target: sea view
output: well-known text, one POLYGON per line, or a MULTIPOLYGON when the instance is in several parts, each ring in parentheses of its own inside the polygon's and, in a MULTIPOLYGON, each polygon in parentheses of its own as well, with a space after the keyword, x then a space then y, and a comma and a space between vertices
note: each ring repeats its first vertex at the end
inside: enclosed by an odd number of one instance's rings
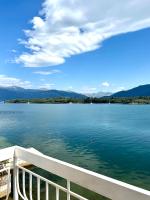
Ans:
POLYGON ((150 188, 150 158, 150 150, 149 146, 150 138, 150 105, 114 105, 110 104, 90 105, 75 104, 65 105, 61 104, 55 105, 48 104, 44 105, 34 104, 0 104, 0 148, 2 148, 14 145, 19 145, 25 147, 33 147, 45 154, 56 158, 85 168, 99 173, 149 190, 150 188))
POLYGON ((1 0, 0 5, 0 129, 0 200, 58 200, 150 200, 150 64, 150 1, 146 0, 107 1, 103 0, 20 0, 1 0))

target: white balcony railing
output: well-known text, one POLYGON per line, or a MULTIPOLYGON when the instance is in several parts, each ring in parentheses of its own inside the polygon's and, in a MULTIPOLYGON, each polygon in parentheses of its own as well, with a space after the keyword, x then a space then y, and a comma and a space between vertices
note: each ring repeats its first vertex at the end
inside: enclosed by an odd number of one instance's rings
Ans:
MULTIPOLYGON (((35 193, 35 184, 33 184, 33 179, 36 179, 36 199, 39 200, 43 198, 41 194, 41 182, 44 183, 45 199, 47 200, 51 200, 51 195, 49 192, 49 186, 53 186, 56 192, 55 197, 56 200, 61 200, 60 193, 62 190, 66 195, 66 199, 69 200, 73 198, 80 200, 86 200, 88 199, 72 191, 71 190, 70 184, 74 183, 96 193, 113 200, 150 200, 150 191, 145 190, 113 179, 96 173, 76 166, 53 158, 47 156, 21 147, 16 146, 11 148, 0 150, 0 161, 4 160, 13 159, 13 199, 17 200, 21 198, 25 200, 30 200, 35 199, 35 196, 33 199, 33 185, 35 193), (67 183, 65 187, 58 184, 41 176, 34 172, 19 165, 21 159, 22 160, 49 172, 65 179, 67 183), (27 181, 27 176, 28 178, 28 184, 27 181)), ((43 187, 42 190, 43 193, 43 187)))

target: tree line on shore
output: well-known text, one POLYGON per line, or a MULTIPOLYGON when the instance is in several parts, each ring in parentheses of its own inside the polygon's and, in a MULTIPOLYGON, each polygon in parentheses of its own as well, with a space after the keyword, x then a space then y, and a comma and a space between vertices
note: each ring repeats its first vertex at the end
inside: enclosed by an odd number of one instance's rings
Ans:
POLYGON ((96 98, 88 97, 83 99, 69 98, 48 98, 30 99, 16 99, 5 101, 5 103, 31 103, 48 104, 61 104, 76 103, 89 104, 93 103, 94 104, 110 104, 108 103, 115 104, 115 103, 122 104, 150 104, 150 97, 126 97, 122 98, 112 97, 106 97, 96 98))

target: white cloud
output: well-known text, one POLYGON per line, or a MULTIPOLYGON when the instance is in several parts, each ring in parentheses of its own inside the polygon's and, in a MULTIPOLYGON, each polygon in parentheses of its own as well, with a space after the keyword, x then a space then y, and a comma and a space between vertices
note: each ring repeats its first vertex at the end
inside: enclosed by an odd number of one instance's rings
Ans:
POLYGON ((111 83, 111 85, 109 82, 105 81, 106 82, 102 82, 100 86, 100 90, 103 92, 110 92, 114 93, 120 91, 125 90, 125 87, 116 85, 116 84, 111 83))
POLYGON ((46 90, 52 89, 55 85, 56 84, 50 83, 44 83, 46 84, 42 84, 39 88, 39 89, 46 90))
POLYGON ((36 74, 45 75, 50 75, 58 73, 62 73, 61 72, 60 70, 51 70, 47 71, 37 71, 33 72, 36 74))
POLYGON ((12 53, 16 53, 18 51, 14 49, 11 50, 12 53))
POLYGON ((73 90, 73 86, 70 86, 66 89, 70 91, 71 90, 73 90))
POLYGON ((7 87, 16 86, 26 88, 31 88, 32 86, 31 82, 29 81, 24 81, 20 79, 12 77, 11 77, 4 75, 0 75, 0 87, 7 87))
POLYGON ((29 49, 29 52, 23 53, 16 59, 16 63, 23 63, 27 67, 34 67, 49 66, 61 64, 65 62, 65 59, 71 56, 90 51, 94 50, 100 47, 102 42, 108 38, 119 34, 139 30, 150 26, 150 14, 149 10, 150 6, 150 0, 134 0, 118 1, 114 0, 106 1, 94 0, 90 1, 80 0, 72 0, 68 1, 64 0, 45 0, 42 11, 41 12, 42 16, 35 16, 32 20, 32 29, 24 31, 27 37, 25 41, 20 42, 25 45, 25 47, 29 49))
POLYGON ((46 80, 42 78, 42 79, 39 80, 43 82, 45 81, 46 81, 46 80))
POLYGON ((121 86, 120 87, 116 87, 113 91, 114 92, 122 91, 125 90, 125 87, 121 86))
POLYGON ((109 87, 111 85, 107 82, 103 82, 101 85, 104 87, 109 87))

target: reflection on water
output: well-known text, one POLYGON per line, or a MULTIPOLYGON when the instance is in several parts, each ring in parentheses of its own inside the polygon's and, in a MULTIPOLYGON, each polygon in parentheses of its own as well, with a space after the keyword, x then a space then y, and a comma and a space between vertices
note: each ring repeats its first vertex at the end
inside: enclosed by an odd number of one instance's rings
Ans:
POLYGON ((150 189, 150 137, 150 106, 144 105, 143 106, 137 105, 60 105, 36 105, 28 104, 20 105, 2 104, 0 107, 0 148, 13 145, 20 145, 26 147, 33 147, 48 155, 86 168, 127 182, 147 189, 150 189))

